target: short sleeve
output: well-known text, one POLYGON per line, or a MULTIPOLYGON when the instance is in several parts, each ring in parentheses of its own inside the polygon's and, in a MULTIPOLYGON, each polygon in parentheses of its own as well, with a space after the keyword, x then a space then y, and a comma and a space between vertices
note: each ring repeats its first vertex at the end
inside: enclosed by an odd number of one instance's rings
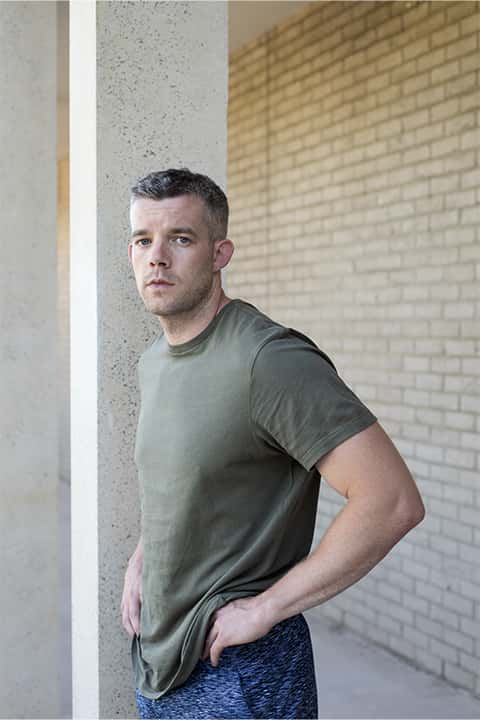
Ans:
POLYGON ((322 456, 345 440, 371 425, 378 419, 339 376, 330 359, 308 338, 296 332, 288 331, 285 335, 268 341, 258 350, 252 365, 250 383, 250 411, 253 430, 259 439, 289 454, 309 472, 322 456))

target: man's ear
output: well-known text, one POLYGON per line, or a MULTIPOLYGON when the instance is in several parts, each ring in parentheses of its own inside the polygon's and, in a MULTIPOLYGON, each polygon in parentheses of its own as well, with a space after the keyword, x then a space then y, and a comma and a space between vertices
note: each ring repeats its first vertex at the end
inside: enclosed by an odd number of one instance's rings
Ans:
POLYGON ((131 264, 132 262, 132 258, 133 246, 131 242, 130 242, 128 246, 128 256, 129 258, 131 264))
POLYGON ((214 255, 214 260, 213 271, 215 272, 220 270, 224 268, 229 262, 233 254, 235 248, 233 243, 230 239, 226 238, 215 242, 214 255))

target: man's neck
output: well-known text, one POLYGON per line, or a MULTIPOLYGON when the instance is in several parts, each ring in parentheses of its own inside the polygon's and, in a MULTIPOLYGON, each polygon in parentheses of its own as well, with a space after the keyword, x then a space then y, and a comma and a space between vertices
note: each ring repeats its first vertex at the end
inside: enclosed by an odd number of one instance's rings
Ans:
POLYGON ((208 300, 201 308, 186 315, 178 316, 169 316, 159 317, 159 320, 165 334, 167 341, 170 345, 178 345, 187 342, 202 332, 223 307, 231 301, 225 294, 221 286, 208 300))

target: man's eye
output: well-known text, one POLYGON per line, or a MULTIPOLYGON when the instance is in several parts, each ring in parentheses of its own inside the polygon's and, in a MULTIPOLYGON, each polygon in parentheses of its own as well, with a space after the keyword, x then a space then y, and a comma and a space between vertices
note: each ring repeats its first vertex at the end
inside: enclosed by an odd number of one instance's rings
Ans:
POLYGON ((189 244, 190 244, 191 240, 190 238, 183 236, 178 236, 174 239, 177 240, 180 245, 185 246, 189 244))
POLYGON ((135 244, 141 244, 150 242, 148 238, 139 238, 141 239, 137 239, 135 244))

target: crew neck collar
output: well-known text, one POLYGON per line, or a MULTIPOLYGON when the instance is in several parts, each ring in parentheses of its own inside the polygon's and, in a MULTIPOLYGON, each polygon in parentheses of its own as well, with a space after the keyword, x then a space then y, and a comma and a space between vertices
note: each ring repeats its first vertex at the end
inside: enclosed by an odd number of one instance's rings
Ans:
POLYGON ((188 353, 202 343, 213 331, 221 318, 228 312, 228 308, 241 301, 241 298, 234 298, 221 308, 219 312, 212 318, 210 322, 198 335, 183 343, 171 345, 165 337, 166 348, 171 355, 180 355, 188 353))

